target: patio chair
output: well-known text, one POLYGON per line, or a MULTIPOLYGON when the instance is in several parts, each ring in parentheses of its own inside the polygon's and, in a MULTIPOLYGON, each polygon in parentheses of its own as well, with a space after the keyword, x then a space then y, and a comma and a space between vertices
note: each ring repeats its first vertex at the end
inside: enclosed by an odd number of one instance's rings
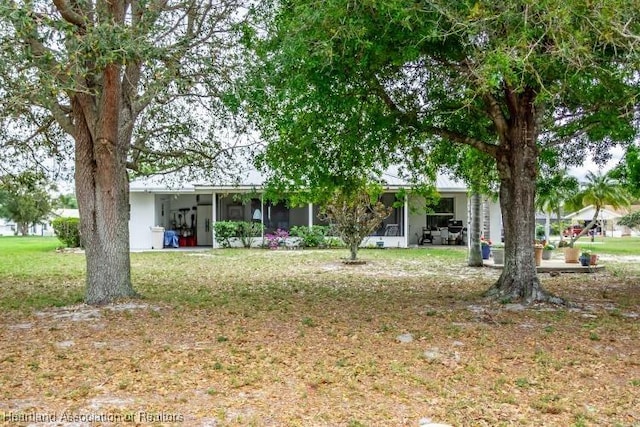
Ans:
POLYGON ((399 225, 397 224, 387 224, 385 228, 384 235, 385 236, 399 236, 399 225))

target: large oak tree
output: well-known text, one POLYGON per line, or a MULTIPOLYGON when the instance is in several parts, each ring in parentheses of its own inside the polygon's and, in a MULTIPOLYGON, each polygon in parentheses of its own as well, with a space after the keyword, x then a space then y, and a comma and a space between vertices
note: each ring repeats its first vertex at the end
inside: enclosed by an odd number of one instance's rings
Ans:
POLYGON ((129 176, 174 171, 184 167, 213 170, 229 146, 220 140, 220 129, 231 122, 215 97, 232 77, 234 56, 232 30, 244 14, 235 0, 5 0, 0 5, 0 113, 1 120, 4 162, 17 159, 23 162, 51 154, 64 158, 66 147, 73 149, 76 191, 81 219, 81 232, 86 250, 87 274, 86 302, 97 304, 135 295, 130 276, 129 243, 129 176))
POLYGON ((554 2, 502 0, 493 1, 406 0, 324 1, 288 0, 272 2, 261 10, 267 25, 251 38, 255 65, 247 99, 248 111, 258 118, 263 134, 270 144, 265 159, 290 179, 311 185, 328 177, 364 168, 379 169, 394 158, 422 158, 423 165, 430 163, 430 152, 436 147, 472 147, 494 163, 499 177, 499 192, 505 235, 505 264, 500 278, 490 292, 501 297, 528 301, 557 301, 541 287, 534 264, 534 201, 538 163, 543 153, 558 156, 567 164, 580 164, 589 150, 603 155, 611 144, 631 141, 637 133, 633 125, 638 95, 638 36, 640 32, 640 9, 636 0, 569 0, 554 2))

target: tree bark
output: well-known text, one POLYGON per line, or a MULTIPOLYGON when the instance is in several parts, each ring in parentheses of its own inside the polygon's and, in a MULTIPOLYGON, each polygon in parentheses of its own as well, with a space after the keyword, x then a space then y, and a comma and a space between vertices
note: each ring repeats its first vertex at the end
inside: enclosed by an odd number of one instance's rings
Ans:
POLYGON ((136 295, 130 279, 129 230, 129 201, 128 180, 126 168, 127 138, 119 135, 119 110, 120 98, 118 69, 116 65, 105 67, 102 96, 98 99, 82 94, 77 94, 73 99, 73 109, 75 129, 75 170, 76 192, 81 221, 80 226, 81 237, 84 244, 86 257, 86 286, 85 301, 89 304, 103 304, 136 295), (86 110, 92 108, 97 112, 98 121, 92 121, 93 115, 86 110))
POLYGON ((358 244, 356 243, 351 243, 350 246, 350 259, 351 261, 355 261, 357 258, 358 248, 358 244))
POLYGON ((483 265, 480 237, 481 231, 481 196, 477 193, 473 193, 471 196, 471 218, 469 238, 470 238, 468 265, 472 267, 482 267, 483 265))
POLYGON ((538 150, 536 143, 538 133, 537 128, 533 94, 526 92, 519 96, 511 94, 517 102, 510 105, 511 118, 508 122, 508 127, 502 135, 497 160, 497 165, 500 176, 500 202, 503 219, 505 246, 505 261, 501 276, 488 293, 502 299, 523 301, 529 303, 540 301, 562 303, 562 299, 552 296, 543 289, 537 275, 534 257, 535 219, 534 201, 536 185, 538 150))

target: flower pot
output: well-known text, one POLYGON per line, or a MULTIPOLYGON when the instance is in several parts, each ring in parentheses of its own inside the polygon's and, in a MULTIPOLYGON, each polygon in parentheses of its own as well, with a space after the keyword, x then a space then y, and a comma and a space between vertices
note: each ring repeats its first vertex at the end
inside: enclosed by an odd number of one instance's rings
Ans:
POLYGON ((494 264, 504 264, 504 249, 493 249, 492 252, 493 254, 494 264))
POLYGON ((542 255, 542 259, 545 260, 550 260, 552 255, 552 250, 545 250, 543 249, 542 255))
POLYGON ((598 257, 598 255, 594 254, 593 253, 590 257, 590 265, 597 265, 598 257))
POLYGON ((483 245, 481 246, 482 252, 482 258, 485 259, 489 259, 490 257, 491 251, 491 247, 487 245, 483 245))
POLYGON ((543 248, 540 246, 541 247, 536 246, 535 248, 534 246, 534 251, 535 265, 537 266, 541 266, 543 248))
POLYGON ((565 263, 578 263, 578 259, 580 254, 580 250, 581 249, 577 248, 566 247, 565 249, 564 247, 564 253, 565 263))
POLYGON ((579 259, 580 264, 585 267, 590 265, 590 256, 580 256, 579 259))

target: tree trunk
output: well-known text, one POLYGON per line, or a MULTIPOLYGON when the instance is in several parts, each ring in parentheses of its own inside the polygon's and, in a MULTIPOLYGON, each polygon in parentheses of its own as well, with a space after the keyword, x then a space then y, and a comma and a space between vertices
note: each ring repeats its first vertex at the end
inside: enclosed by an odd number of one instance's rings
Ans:
POLYGON ((29 224, 25 222, 18 222, 17 225, 17 231, 16 235, 18 233, 22 236, 28 236, 29 224))
POLYGON ((128 141, 118 135, 119 109, 119 73, 116 66, 107 66, 104 75, 104 86, 102 96, 98 103, 87 95, 79 94, 73 98, 73 107, 75 130, 75 171, 76 193, 80 215, 80 230, 86 256, 86 292, 85 299, 88 304, 102 304, 109 303, 121 298, 135 296, 130 277, 129 232, 129 203, 128 180, 126 169, 126 155, 128 147, 128 141), (95 113, 87 110, 95 107, 95 113), (95 122, 91 117, 99 117, 95 122))
POLYGON ((481 229, 481 196, 477 193, 473 193, 471 197, 471 218, 469 238, 470 240, 468 265, 474 267, 482 267, 483 265, 481 245, 480 241, 481 229))
POLYGON ((350 246, 350 259, 351 261, 355 261, 357 258, 358 247, 358 243, 351 243, 350 246))
POLYGON ((562 302, 561 299, 550 296, 542 287, 537 275, 534 257, 535 219, 534 201, 536 185, 538 150, 536 143, 537 134, 536 117, 532 98, 526 94, 517 97, 518 104, 514 106, 508 128, 502 138, 497 160, 497 165, 500 176, 500 202, 503 219, 505 246, 505 258, 503 271, 497 282, 488 293, 502 299, 523 301, 529 303, 539 301, 562 302))

